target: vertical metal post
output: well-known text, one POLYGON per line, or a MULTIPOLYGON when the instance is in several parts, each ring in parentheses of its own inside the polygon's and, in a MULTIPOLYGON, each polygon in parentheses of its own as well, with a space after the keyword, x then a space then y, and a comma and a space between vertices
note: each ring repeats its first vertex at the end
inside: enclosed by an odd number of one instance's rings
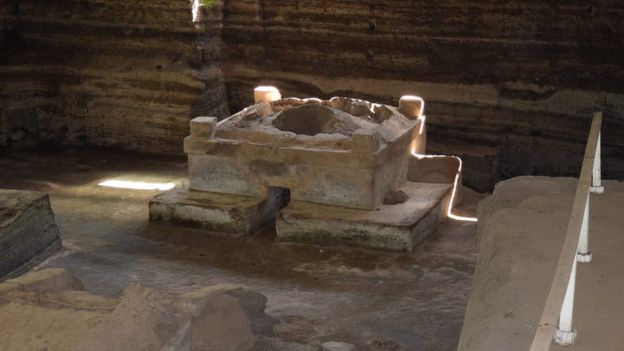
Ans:
POLYGON ((591 193, 600 194, 604 192, 604 188, 601 184, 601 134, 599 133, 597 140, 596 152, 593 164, 592 177, 592 183, 590 189, 591 193))
POLYGON ((559 324, 554 336, 554 341, 560 345, 570 345, 574 342, 577 333, 573 329, 572 324, 574 303, 575 287, 577 263, 575 259, 572 269, 561 310, 559 320, 559 324))
POLYGON ((590 198, 589 193, 587 196, 580 233, 578 246, 577 251, 576 261, 582 263, 587 263, 592 261, 592 255, 588 248, 588 240, 589 216, 590 202, 590 198))

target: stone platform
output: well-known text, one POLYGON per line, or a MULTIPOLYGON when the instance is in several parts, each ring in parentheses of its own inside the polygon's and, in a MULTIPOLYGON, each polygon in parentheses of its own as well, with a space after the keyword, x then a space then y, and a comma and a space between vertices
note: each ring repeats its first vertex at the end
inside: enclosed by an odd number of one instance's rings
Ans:
POLYGON ((16 276, 26 271, 58 251, 62 247, 58 229, 54 221, 54 215, 51 208, 48 195, 40 192, 0 189, 0 280, 16 276))
POLYGON ((408 196, 406 201, 396 204, 384 204, 373 210, 366 210, 316 204, 308 202, 296 201, 288 202, 288 195, 280 189, 273 188, 266 199, 255 197, 237 196, 189 190, 185 188, 176 189, 160 194, 150 201, 150 218, 152 222, 174 223, 186 226, 203 228, 210 231, 242 235, 251 233, 264 224, 276 218, 277 240, 328 245, 350 246, 407 252, 411 252, 416 245, 434 233, 441 219, 447 215, 453 188, 453 184, 407 182, 398 190, 408 196))
POLYGON ((399 190, 409 196, 405 202, 392 205, 382 205, 374 210, 363 210, 293 201, 281 211, 276 223, 278 240, 330 245, 351 246, 407 252, 411 252, 416 245, 434 233, 441 219, 446 216, 452 193, 453 184, 441 184, 406 182, 399 190))
POLYGON ((268 221, 273 220, 279 211, 287 202, 287 194, 280 189, 272 188, 266 198, 248 196, 232 195, 190 190, 186 188, 179 188, 161 194, 153 198, 149 203, 150 221, 157 222, 174 223, 192 227, 199 227, 210 231, 219 232, 245 234, 251 233, 268 221))
POLYGON ((281 98, 281 93, 275 87, 258 87, 254 92, 254 104, 220 121, 215 117, 197 117, 190 121, 190 135, 184 141, 184 149, 188 157, 189 171, 188 190, 176 190, 156 197, 150 204, 151 221, 170 222, 204 228, 212 231, 238 234, 251 233, 265 223, 276 219, 277 238, 282 240, 411 252, 414 246, 435 232, 441 218, 447 215, 452 201, 457 202, 461 196, 453 196, 453 183, 461 184, 461 160, 455 157, 424 155, 426 148, 426 117, 423 113, 424 101, 420 97, 409 95, 401 96, 398 107, 345 97, 334 97, 328 100, 313 98, 281 98))
POLYGON ((422 100, 402 98, 399 108, 356 99, 336 97, 329 100, 289 98, 273 101, 261 101, 219 122, 213 117, 198 117, 190 121, 191 135, 184 140, 184 149, 189 158, 189 188, 196 191, 236 195, 264 197, 271 187, 287 188, 293 201, 303 201, 335 206, 372 210, 382 203, 387 192, 395 189, 405 181, 407 167, 413 150, 425 150, 425 120, 422 114, 422 100))

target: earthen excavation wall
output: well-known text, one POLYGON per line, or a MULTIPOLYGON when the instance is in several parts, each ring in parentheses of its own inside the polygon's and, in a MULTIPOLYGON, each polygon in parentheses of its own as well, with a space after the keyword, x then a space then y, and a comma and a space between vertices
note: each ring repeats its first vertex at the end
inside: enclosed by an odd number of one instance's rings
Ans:
POLYGON ((583 149, 593 111, 599 109, 605 112, 603 169, 606 177, 624 178, 624 1, 481 1, 447 0, 438 1, 396 0, 301 1, 293 0, 225 1, 223 32, 226 82, 231 110, 250 104, 250 88, 259 82, 277 84, 286 96, 320 96, 346 95, 394 104, 401 95, 409 92, 423 96, 427 104, 429 152, 462 155, 466 166, 463 180, 479 189, 488 189, 495 180, 523 174, 578 175, 583 149))
POLYGON ((253 85, 273 82, 287 96, 352 96, 392 104, 406 92, 424 96, 429 126, 429 152, 463 155, 466 183, 481 190, 489 189, 495 180, 523 174, 576 175, 581 163, 582 152, 592 112, 598 108, 605 112, 603 169, 606 177, 624 179, 624 3, 616 0, 567 1, 563 2, 525 0, 501 2, 453 0, 434 1, 398 0, 224 0, 213 9, 205 34, 192 27, 189 0, 122 1, 118 0, 50 0, 46 2, 7 0, 1 1, 0 72, 1 140, 17 143, 35 139, 57 143, 112 145, 133 149, 179 154, 189 119, 198 114, 224 117, 251 103, 253 85))
POLYGON ((0 144, 14 145, 39 143, 104 145, 151 152, 182 153, 182 140, 188 133, 188 120, 200 114, 227 116, 228 112, 222 74, 217 65, 220 33, 220 8, 216 7, 205 32, 193 27, 190 2, 186 0, 161 0, 139 1, 115 0, 1 0, 0 5, 0 144))

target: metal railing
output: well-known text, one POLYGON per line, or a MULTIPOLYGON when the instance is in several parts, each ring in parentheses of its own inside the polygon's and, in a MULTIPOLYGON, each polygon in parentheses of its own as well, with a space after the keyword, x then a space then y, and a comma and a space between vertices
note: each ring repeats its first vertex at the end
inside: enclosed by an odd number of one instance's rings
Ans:
POLYGON ((602 193, 604 189, 601 184, 601 167, 600 154, 602 113, 598 112, 594 115, 586 147, 580 175, 575 195, 570 219, 554 276, 542 315, 531 345, 530 351, 549 351, 553 341, 561 345, 569 345, 573 343, 577 333, 573 328, 573 313, 576 278, 577 263, 585 263, 591 261, 592 256, 588 248, 590 193, 602 193))

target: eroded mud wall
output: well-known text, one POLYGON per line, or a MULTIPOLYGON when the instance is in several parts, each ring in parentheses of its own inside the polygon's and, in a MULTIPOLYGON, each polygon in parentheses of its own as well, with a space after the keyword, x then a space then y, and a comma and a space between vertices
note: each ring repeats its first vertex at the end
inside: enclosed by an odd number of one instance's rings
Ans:
POLYGON ((616 1, 461 1, 352 0, 346 1, 311 0, 226 0, 225 4, 223 36, 227 63, 224 67, 231 110, 236 110, 250 102, 249 90, 257 83, 274 83, 288 95, 328 97, 334 95, 357 96, 394 104, 402 93, 415 93, 426 97, 429 122, 429 152, 463 155, 466 167, 464 178, 468 184, 482 190, 490 188, 495 180, 523 174, 576 175, 580 167, 584 145, 592 112, 599 109, 605 112, 603 169, 606 176, 624 179, 624 3, 616 1))
POLYGON ((0 63, 0 96, 2 140, 5 145, 18 145, 38 143, 104 145, 151 152, 182 153, 182 137, 188 134, 188 119, 200 114, 228 115, 223 79, 217 60, 220 32, 220 8, 215 8, 205 31, 198 30, 192 23, 191 6, 188 0, 161 0, 139 1, 115 0, 3 0, 0 12, 2 24, 0 63))
POLYGON ((373 0, 233 0, 217 1, 204 32, 191 24, 190 0, 123 1, 119 0, 4 0, 0 2, 0 143, 14 145, 36 143, 107 145, 152 152, 181 153, 181 139, 188 133, 187 121, 195 115, 224 116, 250 103, 252 87, 259 83, 275 83, 286 95, 329 97, 335 95, 358 96, 395 105, 400 94, 415 93, 428 99, 429 153, 449 153, 464 156, 466 183, 480 190, 490 189, 495 180, 524 174, 577 175, 592 112, 599 109, 605 113, 603 170, 606 177, 624 179, 624 3, 614 0, 551 2, 525 0, 504 2, 447 0, 443 1, 373 0))

